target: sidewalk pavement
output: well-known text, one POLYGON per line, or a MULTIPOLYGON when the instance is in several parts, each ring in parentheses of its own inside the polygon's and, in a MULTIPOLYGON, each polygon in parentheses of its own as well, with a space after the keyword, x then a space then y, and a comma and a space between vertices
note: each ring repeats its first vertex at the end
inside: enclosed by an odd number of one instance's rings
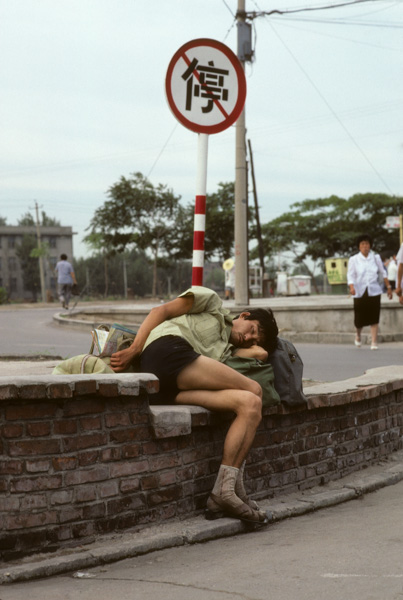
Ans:
MULTIPOLYGON (((9 564, 0 570, 0 584, 31 580, 35 578, 52 576, 74 571, 77 577, 86 577, 85 569, 130 558, 168 548, 210 541, 216 539, 250 532, 247 526, 237 520, 225 518, 214 521, 208 521, 201 515, 191 519, 183 520, 174 520, 163 525, 152 526, 137 532, 127 532, 98 538, 91 544, 63 550, 51 555, 47 554, 33 556, 9 564)), ((261 501, 261 507, 271 513, 271 523, 302 515, 358 498, 363 495, 397 483, 403 480, 403 451, 399 451, 375 465, 322 486, 305 491, 261 501)))

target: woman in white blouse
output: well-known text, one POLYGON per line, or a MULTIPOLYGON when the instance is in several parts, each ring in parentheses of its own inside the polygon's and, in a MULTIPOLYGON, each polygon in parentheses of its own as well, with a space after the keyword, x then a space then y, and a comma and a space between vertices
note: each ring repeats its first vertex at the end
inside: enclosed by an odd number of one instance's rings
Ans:
POLYGON ((357 239, 359 252, 349 259, 347 276, 350 292, 354 300, 354 324, 356 329, 355 344, 357 347, 361 347, 361 333, 363 326, 371 326, 371 350, 378 350, 377 340, 380 312, 380 303, 382 291, 381 283, 382 279, 386 287, 388 298, 392 299, 392 289, 385 272, 381 258, 371 250, 372 240, 370 236, 366 235, 362 235, 357 239))

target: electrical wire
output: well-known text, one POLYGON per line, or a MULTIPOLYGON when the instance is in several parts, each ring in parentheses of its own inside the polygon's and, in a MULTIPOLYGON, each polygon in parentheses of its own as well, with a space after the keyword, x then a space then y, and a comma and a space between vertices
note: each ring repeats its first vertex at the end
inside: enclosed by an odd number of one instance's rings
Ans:
POLYGON ((351 0, 346 2, 322 6, 314 7, 309 7, 294 9, 288 9, 284 10, 278 9, 274 9, 270 11, 249 12, 245 12, 245 17, 248 19, 253 19, 257 18, 261 16, 270 16, 276 14, 281 15, 322 10, 326 10, 339 8, 347 6, 354 5, 371 2, 378 2, 381 0, 351 0))
MULTIPOLYGON (((347 128, 343 122, 324 95, 304 68, 300 62, 290 49, 276 30, 271 22, 267 18, 267 14, 265 14, 265 21, 271 28, 277 38, 283 46, 319 96, 325 104, 333 116, 342 128, 350 140, 387 190, 392 195, 394 195, 388 184, 376 168, 372 162, 347 128)), ((375 0, 356 0, 356 2, 352 2, 347 4, 359 3, 369 1, 377 1, 375 0)), ((335 7, 336 5, 331 6, 335 7)))

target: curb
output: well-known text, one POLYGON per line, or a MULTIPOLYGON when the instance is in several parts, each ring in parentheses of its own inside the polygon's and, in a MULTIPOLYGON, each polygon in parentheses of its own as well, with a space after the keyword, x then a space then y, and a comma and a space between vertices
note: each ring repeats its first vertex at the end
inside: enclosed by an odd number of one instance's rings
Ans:
MULTIPOLYGON (((59 575, 65 573, 86 569, 134 557, 156 551, 174 547, 205 542, 252 531, 240 521, 226 518, 215 521, 206 521, 201 515, 191 519, 147 528, 139 532, 120 534, 101 539, 79 550, 63 550, 56 556, 43 555, 34 559, 30 558, 23 559, 19 565, 12 564, 0 570, 0 585, 59 575)), ((290 518, 303 515, 352 500, 403 480, 403 451, 399 451, 387 458, 383 462, 319 487, 278 498, 275 502, 271 500, 264 500, 260 503, 262 508, 272 513, 271 524, 290 518)))

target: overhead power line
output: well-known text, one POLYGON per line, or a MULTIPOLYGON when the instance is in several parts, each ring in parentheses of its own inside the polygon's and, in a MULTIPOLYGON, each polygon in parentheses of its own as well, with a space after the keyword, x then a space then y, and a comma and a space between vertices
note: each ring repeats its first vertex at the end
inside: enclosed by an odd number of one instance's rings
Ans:
POLYGON ((243 12, 242 16, 247 19, 252 20, 259 17, 264 16, 270 16, 276 14, 282 15, 287 14, 299 13, 304 12, 309 12, 321 10, 326 10, 338 8, 346 6, 359 4, 371 2, 379 2, 379 0, 351 0, 351 1, 334 4, 327 5, 314 7, 309 7, 294 9, 289 9, 283 10, 279 9, 275 9, 268 11, 253 11, 251 12, 247 11, 243 12))

